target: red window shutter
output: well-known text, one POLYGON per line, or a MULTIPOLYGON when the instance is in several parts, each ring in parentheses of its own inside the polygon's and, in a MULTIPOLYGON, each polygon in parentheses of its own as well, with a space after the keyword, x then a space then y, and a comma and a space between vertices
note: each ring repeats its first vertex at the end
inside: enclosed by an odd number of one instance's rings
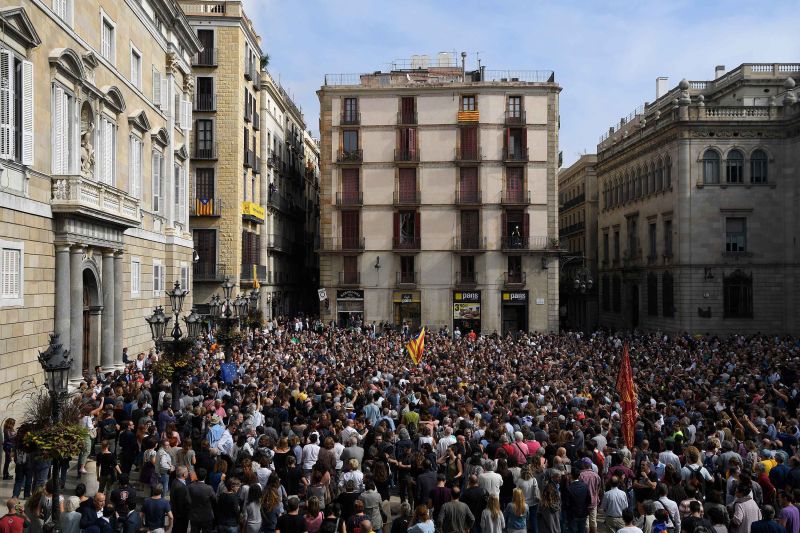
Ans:
POLYGON ((527 213, 524 213, 523 226, 523 236, 527 238, 530 236, 529 233, 529 213, 525 212, 527 213))
POLYGON ((420 216, 420 212, 418 211, 416 212, 415 213, 415 220, 414 218, 415 224, 415 242, 418 243, 421 241, 421 233, 420 216))
POLYGON ((401 108, 402 120, 404 124, 408 124, 412 123, 413 119, 415 101, 414 97, 403 97, 401 100, 401 108))
POLYGON ((399 141, 398 152, 403 152, 407 150, 408 144, 408 128, 401 128, 399 131, 399 141))
POLYGON ((395 245, 399 244, 400 224, 400 213, 396 212, 393 215, 393 237, 395 245))
POLYGON ((346 168, 342 170, 342 184, 343 194, 346 200, 354 201, 357 199, 359 190, 359 170, 356 168, 346 168))
POLYGON ((399 192, 401 201, 408 202, 413 202, 415 199, 417 186, 416 181, 416 169, 412 167, 404 167, 399 169, 399 192))
POLYGON ((416 155, 417 149, 417 130, 412 128, 408 130, 408 151, 411 156, 411 159, 414 160, 416 155))
POLYGON ((475 159, 477 156, 477 128, 472 126, 461 127, 461 133, 462 141, 461 145, 462 157, 466 159, 475 159))

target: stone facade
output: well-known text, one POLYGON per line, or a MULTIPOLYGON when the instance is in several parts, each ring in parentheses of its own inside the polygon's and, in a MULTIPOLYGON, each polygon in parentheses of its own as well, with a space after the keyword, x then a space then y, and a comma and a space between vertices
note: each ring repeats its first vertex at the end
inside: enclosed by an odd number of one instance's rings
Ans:
POLYGON ((597 157, 593 154, 582 155, 570 168, 559 170, 559 232, 560 246, 569 253, 561 259, 561 329, 579 330, 588 333, 594 331, 598 323, 597 276, 597 220, 598 198, 596 167, 597 157))
POLYGON ((519 330, 550 331, 558 330, 558 253, 557 236, 558 98, 560 89, 549 72, 525 72, 518 78, 504 72, 468 71, 440 65, 364 75, 328 75, 319 93, 321 113, 321 206, 320 281, 329 298, 319 306, 324 320, 380 322, 401 325, 474 329, 488 333, 519 330))
POLYGON ((729 334, 734 333, 798 333, 797 304, 797 253, 794 241, 798 226, 793 200, 797 193, 796 175, 800 166, 800 113, 794 81, 800 73, 800 64, 744 64, 727 73, 719 66, 713 81, 682 81, 678 86, 641 107, 609 131, 599 143, 597 168, 600 199, 598 230, 601 324, 614 328, 638 328, 676 332, 729 334))
POLYGON ((0 404, 9 405, 8 416, 18 415, 24 394, 43 377, 36 355, 48 345, 48 334, 55 331, 75 359, 71 377, 76 380, 97 364, 108 370, 121 364, 123 346, 133 355, 153 347, 144 317, 156 306, 168 303, 163 290, 173 279, 188 282, 192 251, 188 228, 186 155, 188 148, 188 104, 193 85, 188 61, 199 46, 174 0, 149 0, 136 4, 99 0, 66 0, 61 12, 52 11, 51 4, 24 0, 17 6, 2 11, 4 32, 0 38, 0 85, 15 89, 0 96, 0 107, 18 106, 19 114, 0 126, 0 242, 3 250, 2 291, 0 306, 0 404))

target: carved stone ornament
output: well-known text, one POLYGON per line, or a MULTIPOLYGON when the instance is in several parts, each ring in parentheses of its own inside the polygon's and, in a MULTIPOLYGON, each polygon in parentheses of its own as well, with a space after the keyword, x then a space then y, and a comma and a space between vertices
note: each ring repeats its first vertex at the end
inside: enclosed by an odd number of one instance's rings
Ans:
POLYGON ((172 71, 173 75, 178 75, 179 71, 180 60, 177 54, 173 52, 167 52, 167 69, 172 71))
POLYGON ((81 109, 81 174, 85 177, 89 178, 93 176, 94 166, 95 160, 93 144, 93 135, 94 129, 93 114, 89 102, 85 102, 81 109))
POLYGON ((65 201, 69 199, 70 193, 70 188, 68 180, 64 179, 59 179, 54 182, 53 187, 53 200, 60 200, 65 201))
POLYGON ((187 74, 184 78, 184 92, 186 92, 188 96, 192 96, 194 92, 195 84, 195 80, 193 75, 187 74))

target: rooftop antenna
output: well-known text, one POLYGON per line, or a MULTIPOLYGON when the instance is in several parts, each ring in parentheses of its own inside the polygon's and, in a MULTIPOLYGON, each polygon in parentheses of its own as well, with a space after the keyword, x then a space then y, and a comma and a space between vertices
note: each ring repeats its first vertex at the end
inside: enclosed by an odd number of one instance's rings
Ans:
POLYGON ((484 52, 480 51, 475 53, 477 58, 478 71, 480 71, 481 67, 481 61, 480 54, 484 52))

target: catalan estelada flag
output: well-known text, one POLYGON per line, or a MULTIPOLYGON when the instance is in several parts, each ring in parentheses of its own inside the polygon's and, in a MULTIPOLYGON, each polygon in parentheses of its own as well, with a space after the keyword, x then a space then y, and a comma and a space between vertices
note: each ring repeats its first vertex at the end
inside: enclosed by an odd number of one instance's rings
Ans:
POLYGON ((214 214, 214 200, 207 198, 196 198, 196 202, 195 209, 196 214, 200 216, 209 216, 214 214))
POLYGON ((616 389, 620 396, 622 431, 622 435, 628 448, 632 449, 634 442, 635 425, 637 417, 637 396, 632 377, 632 372, 630 362, 628 345, 626 341, 623 348, 623 353, 617 378, 616 385, 616 389))
POLYGON ((415 365, 419 365, 421 361, 423 356, 424 346, 425 328, 423 327, 417 337, 412 339, 407 343, 406 348, 412 360, 415 365))

